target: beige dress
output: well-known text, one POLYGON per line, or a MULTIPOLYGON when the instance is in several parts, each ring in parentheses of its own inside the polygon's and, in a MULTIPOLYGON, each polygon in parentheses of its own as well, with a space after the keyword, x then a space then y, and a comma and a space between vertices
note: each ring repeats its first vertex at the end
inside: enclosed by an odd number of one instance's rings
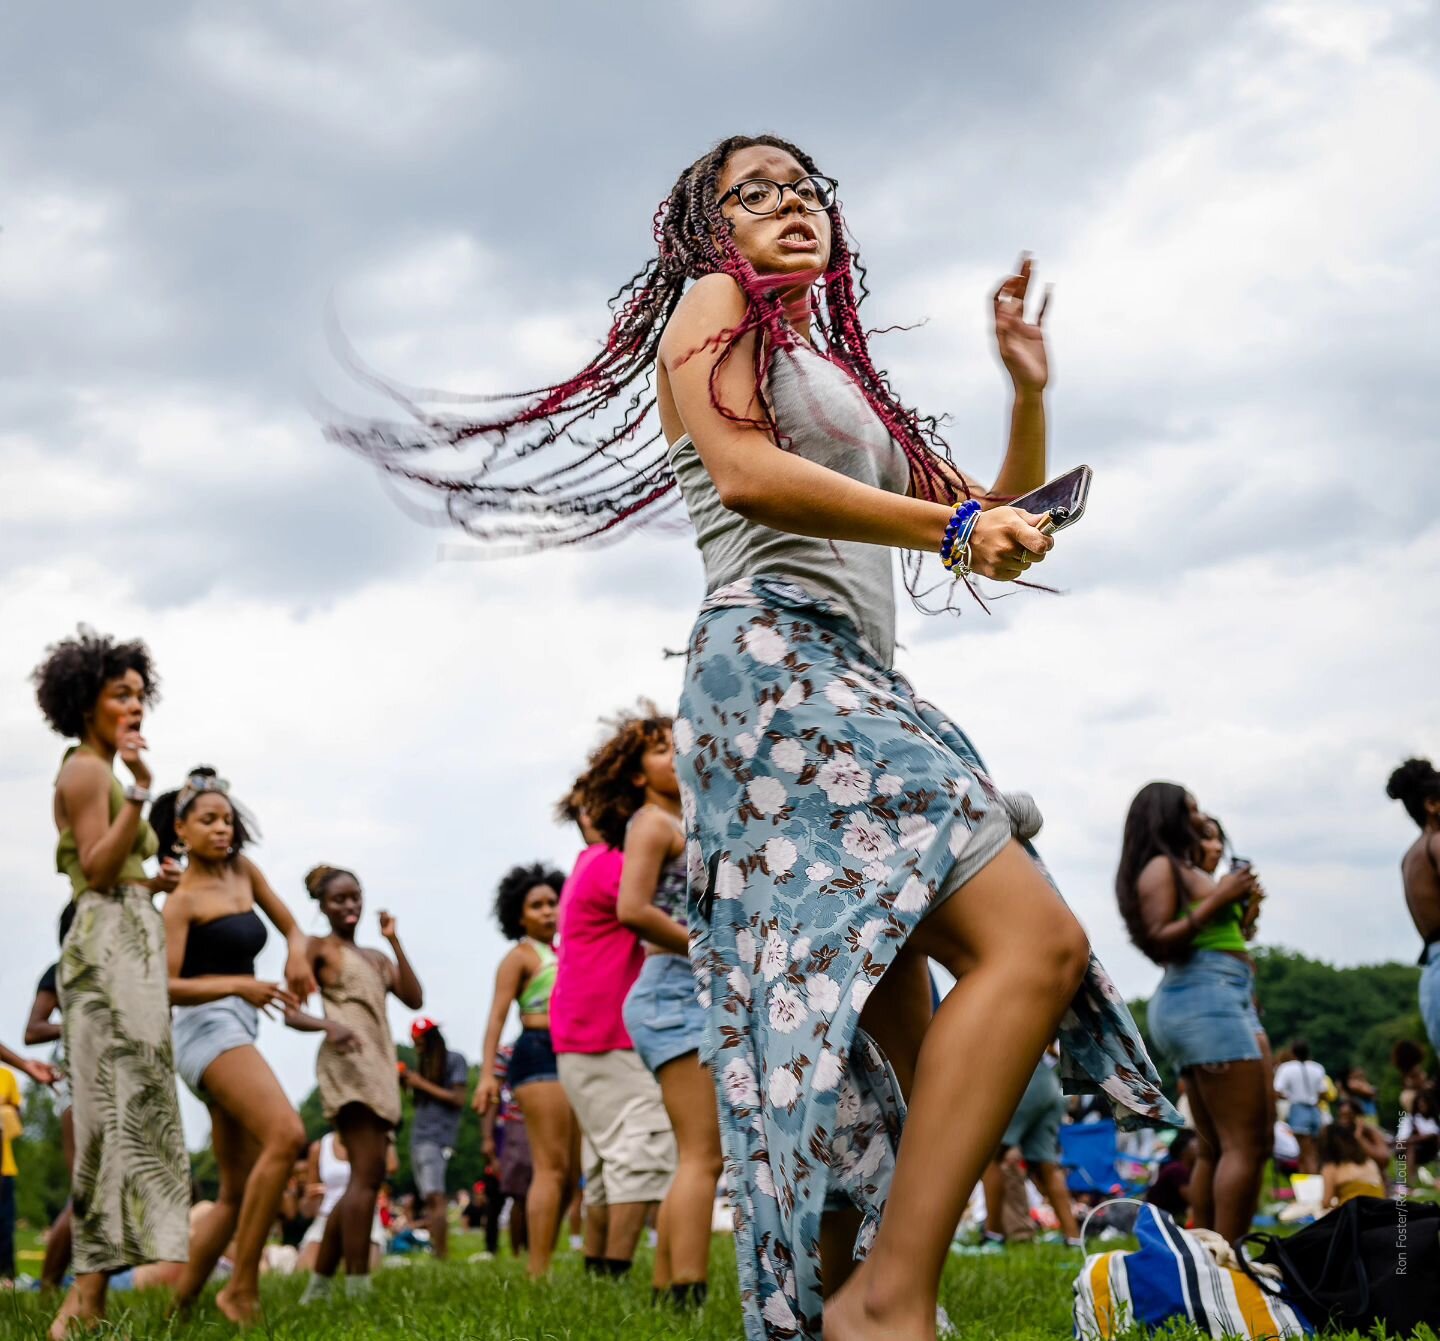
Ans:
POLYGON ((352 946, 343 946, 336 964, 336 980, 321 988, 325 1017, 351 1029, 360 1046, 343 1055, 326 1039, 320 1050, 317 1064, 318 1086, 325 1116, 332 1125, 343 1106, 354 1103, 365 1105, 390 1126, 398 1126, 402 1111, 395 1050, 386 1015, 387 977, 368 955, 352 946))

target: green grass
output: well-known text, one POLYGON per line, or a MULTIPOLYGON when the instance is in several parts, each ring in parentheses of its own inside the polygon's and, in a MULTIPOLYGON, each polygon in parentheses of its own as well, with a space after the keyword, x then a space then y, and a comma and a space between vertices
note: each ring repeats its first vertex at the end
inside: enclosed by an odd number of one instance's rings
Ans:
MULTIPOLYGON (((586 1277, 578 1255, 561 1252, 551 1282, 533 1286, 513 1258, 468 1266, 464 1259, 482 1245, 474 1235, 453 1237, 454 1260, 444 1265, 427 1260, 379 1272, 370 1302, 297 1307, 304 1278, 266 1278, 263 1285, 267 1316, 262 1327, 246 1335, 284 1341, 565 1341, 661 1340, 734 1341, 742 1335, 731 1241, 717 1237, 712 1258, 712 1296, 703 1312, 688 1315, 651 1306, 647 1259, 637 1262, 634 1278, 618 1283, 586 1277)), ((1079 1252, 1046 1244, 1008 1248, 1003 1255, 950 1258, 941 1299, 964 1341, 1037 1341, 1071 1337, 1071 1283, 1081 1260, 1079 1252)), ((165 1319, 166 1296, 160 1292, 116 1295, 104 1337, 215 1341, 237 1335, 210 1303, 213 1289, 187 1323, 165 1319)), ((27 1341, 43 1337, 55 1303, 31 1292, 0 1296, 0 1338, 27 1341)), ((1163 1332, 1168 1341, 1199 1341, 1200 1334, 1187 1327, 1163 1332)), ((22 1257, 21 1270, 36 1270, 37 1262, 22 1257)), ((1421 1332, 1422 1341, 1438 1341, 1434 1333, 1421 1332)), ((20 1246, 34 1251, 33 1238, 20 1246)))

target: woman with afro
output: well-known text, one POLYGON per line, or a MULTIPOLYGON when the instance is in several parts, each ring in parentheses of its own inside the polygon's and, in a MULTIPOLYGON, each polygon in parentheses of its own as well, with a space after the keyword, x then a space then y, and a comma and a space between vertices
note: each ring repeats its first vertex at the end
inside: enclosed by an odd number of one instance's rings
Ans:
POLYGON ((55 785, 53 815, 58 832, 57 867, 71 882, 77 912, 61 953, 57 977, 73 1111, 75 1156, 72 1184, 72 1262, 75 1280, 52 1326, 52 1337, 63 1337, 74 1319, 92 1323, 104 1316, 109 1274, 149 1262, 184 1263, 188 1253, 190 1186, 174 1076, 164 927, 152 895, 173 888, 179 869, 170 862, 157 878, 147 876, 143 862, 157 854, 157 837, 144 816, 152 778, 141 728, 145 712, 158 696, 158 680, 150 653, 141 641, 120 642, 85 628, 51 647, 33 676, 40 708, 56 733, 74 742, 66 751, 55 785), (113 773, 117 755, 134 781, 125 787, 113 773))
POLYGON ((1419 961, 1423 967, 1419 991, 1421 1012, 1432 1046, 1440 1053, 1440 773, 1428 759, 1411 758, 1393 772, 1386 789, 1390 798, 1401 801, 1421 832, 1402 859, 1402 873, 1406 902, 1416 929, 1424 943, 1419 961))

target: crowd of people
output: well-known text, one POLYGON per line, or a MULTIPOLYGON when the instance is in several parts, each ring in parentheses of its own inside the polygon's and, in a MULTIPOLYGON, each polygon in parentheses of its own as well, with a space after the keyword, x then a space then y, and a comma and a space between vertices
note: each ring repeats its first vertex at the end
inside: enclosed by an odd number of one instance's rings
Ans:
MULTIPOLYGON (((980 595, 974 580, 1027 583, 1083 508, 1023 506, 1047 481, 1045 301, 1029 319, 1030 258, 993 293, 995 341, 1012 393, 999 473, 987 488, 954 463, 937 419, 904 405, 872 358, 858 308, 866 286, 832 180, 799 147, 769 135, 726 138, 683 171, 656 216, 654 257, 620 290, 600 352, 574 375, 517 398, 485 397, 450 415, 395 392, 410 420, 333 426, 329 436, 443 505, 445 515, 482 543, 543 548, 611 537, 681 500, 693 521, 707 576, 676 711, 623 714, 561 803, 587 845, 568 877, 543 865, 519 866, 501 881, 496 914, 513 947, 499 969, 474 1101, 487 1117, 501 1106, 500 1046, 512 1006, 522 1026, 504 1071, 526 1135, 531 1170, 524 1214, 531 1274, 543 1276, 577 1185, 585 1186, 585 1265, 599 1275, 624 1275, 653 1216, 655 1292, 683 1308, 704 1305, 715 1192, 723 1174, 748 1336, 934 1338, 941 1275, 970 1192, 1017 1148, 1045 1193, 1064 1203, 1049 1117, 1059 1089, 1091 1093, 1123 1126, 1181 1126, 1134 1022, 1032 844, 1042 820, 1031 797, 998 788, 970 737, 895 670, 894 549, 917 604, 930 589, 921 556, 938 556, 951 592, 980 595), (471 474, 430 466, 429 448, 485 447, 471 474), (932 962, 956 981, 938 1002, 932 962)), ((443 1245, 444 1150, 463 1106, 457 1061, 427 1020, 417 1067, 399 1073, 385 1013, 389 996, 419 1012, 425 995, 389 912, 378 913, 383 949, 358 943, 365 893, 353 870, 317 864, 304 881, 330 931, 307 937, 247 851, 253 827, 224 777, 202 767, 156 798, 141 725, 158 683, 147 648, 85 632, 54 645, 35 676, 41 710, 69 746, 53 790, 58 862, 73 892, 55 978, 74 1145, 68 1242, 74 1277, 51 1334, 102 1316, 112 1275, 155 1263, 183 1306, 229 1256, 217 1307, 240 1323, 259 1312, 258 1273, 305 1144, 299 1117, 256 1045, 261 1013, 318 1036, 317 1086, 331 1130, 306 1175, 325 1188, 304 1302, 368 1290, 379 1205, 405 1084, 418 1100, 410 1153, 432 1243, 443 1245), (192 1209, 175 1073, 207 1105, 221 1185, 213 1205, 192 1209), (272 928, 287 944, 282 980, 257 979, 254 960, 272 928)), ((1248 950, 1264 891, 1253 868, 1237 860, 1217 879, 1225 835, 1182 786, 1153 783, 1129 809, 1116 890, 1134 941, 1165 970, 1149 1018, 1156 1043, 1183 1077, 1197 1135, 1186 1193, 1191 1219, 1234 1239, 1248 1227, 1273 1133, 1274 1084, 1248 950)), ((1440 778, 1413 760, 1392 785, 1425 831, 1406 865, 1407 896, 1428 951, 1421 995, 1435 1039, 1440 926, 1440 778)), ((1304 1126, 1310 1086, 1300 1057, 1285 1082, 1304 1126)))

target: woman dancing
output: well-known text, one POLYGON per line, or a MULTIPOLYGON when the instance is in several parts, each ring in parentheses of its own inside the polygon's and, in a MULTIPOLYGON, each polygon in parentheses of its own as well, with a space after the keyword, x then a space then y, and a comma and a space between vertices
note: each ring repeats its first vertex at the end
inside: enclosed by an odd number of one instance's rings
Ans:
MULTIPOLYGON (((423 991, 399 941, 395 918, 387 911, 379 912, 379 929, 395 957, 354 944, 363 906, 363 893, 357 877, 350 871, 321 864, 306 874, 305 887, 331 926, 329 936, 307 938, 306 957, 320 987, 327 1024, 342 1026, 349 1034, 338 1038, 327 1033, 317 1057, 318 1086, 325 1117, 338 1134, 351 1164, 348 1185, 327 1219, 312 1278, 301 1300, 308 1303, 326 1297, 343 1257, 347 1295, 363 1295, 370 1289, 371 1229, 392 1135, 402 1116, 395 1050, 386 1015, 386 995, 392 993, 412 1012, 423 1007, 423 991)), ((286 1022, 303 1027, 308 1018, 292 1010, 286 1022)))
POLYGON ((533 1175, 526 1199, 529 1275, 534 1279, 548 1274, 562 1215, 578 1180, 579 1132, 559 1078, 549 1027, 549 1002, 556 975, 557 957, 553 945, 562 874, 539 864, 513 867, 500 882, 495 901, 495 916, 505 937, 518 943, 499 963, 486 1033, 480 1080, 472 1103, 482 1116, 499 1105, 501 1085, 496 1073, 500 1040, 512 1003, 518 1008, 522 1029, 509 1061, 508 1084, 523 1114, 533 1162, 533 1175))
POLYGON ((624 1023, 639 1057, 657 1079, 675 1137, 679 1162, 659 1213, 656 1282, 679 1305, 705 1302, 715 1193, 722 1163, 714 1084, 698 1055, 704 1039, 705 1018, 687 956, 685 840, 670 718, 652 714, 647 717, 623 717, 605 764, 587 774, 584 808, 603 840, 625 854, 617 904, 618 919, 647 942, 647 958, 622 1007, 624 1023))
POLYGON ((462 1053, 449 1048, 438 1023, 424 1017, 412 1025, 411 1036, 417 1055, 417 1067, 400 1073, 401 1084, 413 1092, 413 1117, 411 1125, 411 1170, 422 1202, 432 1253, 437 1260, 448 1259, 448 1201, 446 1191, 446 1169, 458 1139, 468 1080, 468 1065, 462 1053))
POLYGON ((1387 784, 1387 795, 1401 802, 1421 832, 1402 860, 1402 876, 1407 907, 1423 944, 1419 961, 1423 968, 1419 988, 1420 1010, 1432 1047, 1440 1054, 1440 773, 1428 759, 1411 758, 1394 771, 1387 784))
MULTIPOLYGON (((181 1309, 193 1303, 233 1239, 233 1273, 216 1297, 216 1307, 234 1323, 251 1322, 259 1312, 260 1259, 297 1157, 305 1150, 305 1127, 257 1046, 260 1012, 294 1011, 317 987, 306 953, 307 937, 244 849, 252 839, 243 815, 229 794, 229 783, 208 766, 191 771, 182 787, 157 799, 151 817, 163 852, 177 851, 187 857, 185 869, 164 908, 176 1066, 189 1088, 208 1108, 219 1179, 217 1199, 191 1235, 189 1260, 174 1290, 181 1309), (257 906, 288 942, 285 983, 257 979, 254 964, 268 937, 257 906)), ((328 1021, 331 1042, 343 1047, 343 1027, 328 1021)))
POLYGON ((58 981, 76 1149, 72 1185, 72 1264, 76 1279, 52 1324, 51 1337, 63 1338, 74 1320, 92 1323, 104 1316, 109 1274, 149 1262, 183 1263, 188 1253, 189 1172, 178 1108, 173 1064, 163 923, 152 902, 154 892, 174 888, 174 874, 146 878, 143 862, 157 852, 156 834, 143 818, 151 779, 141 727, 145 710, 157 697, 158 682, 148 650, 141 641, 119 642, 81 627, 76 636, 55 644, 33 675, 41 710, 56 733, 79 742, 67 750, 56 782, 53 811, 58 834, 57 867, 72 880, 76 917, 62 948, 58 981), (131 773, 133 785, 123 787, 112 771, 117 754, 131 773))
POLYGON ((1154 782, 1140 789, 1128 812, 1116 885, 1118 904, 1135 945, 1166 972, 1149 1005, 1148 1024, 1156 1044, 1183 1078, 1201 1143, 1188 1192, 1196 1227, 1216 1230, 1232 1243, 1250 1229, 1273 1136, 1274 1113, 1269 1045, 1254 1005, 1254 969, 1244 929, 1253 912, 1245 902, 1264 895, 1253 870, 1246 866, 1214 881, 1220 838, 1203 838, 1208 824, 1190 793, 1174 783, 1154 782))
POLYGON ((956 573, 1020 579, 1053 545, 1032 516, 1002 504, 1045 481, 1045 350, 1040 324, 1025 321, 1029 261, 995 293, 996 338, 1014 389, 1008 447, 989 493, 951 464, 936 422, 902 406, 871 357, 858 310, 862 289, 832 181, 797 146, 765 136, 727 138, 683 172, 656 217, 657 254, 618 295, 603 350, 579 373, 486 418, 450 421, 414 405, 419 424, 339 427, 331 434, 410 482, 443 490, 447 515, 479 537, 544 545, 614 535, 682 498, 698 533, 709 591, 691 638, 675 742, 689 844, 691 958, 708 1018, 702 1057, 716 1077, 726 1163, 737 1203, 737 1252, 749 1334, 820 1335, 822 1239, 827 1291, 843 1280, 852 1251, 866 1258, 825 1306, 825 1336, 934 1337, 939 1279, 961 1209, 1058 1025, 1070 1081, 1098 1089, 1137 1119, 1174 1122, 1132 1023, 1027 841, 1040 824, 1033 802, 999 793, 968 739, 895 673, 892 548, 908 551, 907 589, 920 590, 920 556, 938 553, 956 573), (488 450, 470 477, 426 469, 419 448, 478 441, 488 450), (618 421, 549 468, 514 474, 548 444, 578 434, 612 403, 618 421), (961 978, 931 1019, 927 955, 961 978), (852 1242, 839 1206, 848 1201, 865 1219, 852 1242))

